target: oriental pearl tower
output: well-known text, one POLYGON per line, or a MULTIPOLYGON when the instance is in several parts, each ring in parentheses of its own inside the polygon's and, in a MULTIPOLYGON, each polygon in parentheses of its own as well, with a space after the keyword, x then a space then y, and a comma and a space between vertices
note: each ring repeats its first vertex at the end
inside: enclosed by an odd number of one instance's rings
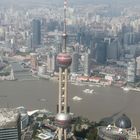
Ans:
POLYGON ((68 69, 71 64, 72 60, 71 56, 67 53, 66 46, 67 35, 66 28, 66 16, 67 0, 64 0, 64 25, 63 38, 63 44, 62 51, 57 57, 57 62, 59 66, 59 92, 58 105, 57 109, 58 113, 56 116, 55 121, 58 128, 58 132, 57 134, 58 140, 67 140, 67 130, 70 125, 71 118, 69 114, 68 99, 68 69))

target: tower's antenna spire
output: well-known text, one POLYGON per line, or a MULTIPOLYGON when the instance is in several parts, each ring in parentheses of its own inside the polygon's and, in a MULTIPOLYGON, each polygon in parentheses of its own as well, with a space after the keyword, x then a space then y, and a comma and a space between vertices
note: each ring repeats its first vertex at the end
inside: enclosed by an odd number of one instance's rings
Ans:
POLYGON ((66 18, 67 10, 67 0, 64 0, 64 24, 63 37, 63 42, 64 40, 63 47, 63 52, 66 52, 66 46, 67 34, 67 29, 66 28, 67 24, 66 26, 67 22, 67 16, 66 18))

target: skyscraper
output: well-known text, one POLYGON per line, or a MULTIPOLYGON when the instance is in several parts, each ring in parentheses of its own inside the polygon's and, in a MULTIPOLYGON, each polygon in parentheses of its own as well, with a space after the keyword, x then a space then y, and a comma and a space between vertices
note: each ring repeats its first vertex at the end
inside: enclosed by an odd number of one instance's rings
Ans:
POLYGON ((34 49, 38 47, 39 47, 39 46, 41 43, 41 24, 40 20, 36 19, 35 18, 32 22, 32 48, 34 49))
POLYGON ((56 53, 54 53, 50 52, 47 56, 47 71, 50 72, 55 72, 57 67, 56 62, 56 53))
POLYGON ((136 74, 139 78, 140 76, 140 56, 136 58, 136 66, 137 64, 136 69, 136 74))
POLYGON ((110 38, 105 38, 104 41, 107 45, 107 59, 108 59, 111 60, 109 59, 114 60, 118 60, 121 54, 120 52, 121 48, 122 50, 119 38, 112 38, 108 37, 110 38))
POLYGON ((38 66, 37 55, 36 53, 30 53, 31 59, 31 69, 33 70, 37 70, 38 66))
POLYGON ((71 73, 77 73, 78 72, 79 58, 79 54, 76 52, 75 51, 72 55, 72 61, 73 59, 71 66, 71 73))
POLYGON ((127 72, 127 82, 130 83, 134 83, 135 82, 136 74, 136 63, 135 59, 132 59, 129 63, 128 61, 127 72))
POLYGON ((89 53, 85 53, 84 56, 84 75, 87 75, 87 77, 90 73, 90 54, 89 53))
POLYGON ((96 62, 99 64, 105 64, 106 62, 106 43, 104 42, 99 42, 101 43, 97 43, 96 46, 96 62))
POLYGON ((20 122, 21 124, 20 120, 20 116, 17 110, 16 109, 2 108, 0 110, 0 140, 21 140, 21 131, 20 122))

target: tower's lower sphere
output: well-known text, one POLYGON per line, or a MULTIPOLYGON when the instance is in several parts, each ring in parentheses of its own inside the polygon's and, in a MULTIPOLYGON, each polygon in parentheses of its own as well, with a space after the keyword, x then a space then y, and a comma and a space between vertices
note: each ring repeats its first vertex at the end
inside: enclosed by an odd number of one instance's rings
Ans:
POLYGON ((70 66, 72 61, 72 60, 71 56, 67 53, 60 53, 59 55, 58 53, 57 60, 57 61, 60 67, 62 67, 66 68, 70 66))
POLYGON ((63 128, 68 128, 69 127, 71 122, 71 118, 69 114, 61 113, 60 113, 56 115, 55 121, 57 126, 63 128))

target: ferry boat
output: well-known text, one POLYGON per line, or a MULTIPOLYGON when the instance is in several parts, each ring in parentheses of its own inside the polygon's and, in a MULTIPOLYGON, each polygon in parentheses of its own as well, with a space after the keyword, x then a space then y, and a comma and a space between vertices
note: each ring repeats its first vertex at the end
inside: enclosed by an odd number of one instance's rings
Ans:
POLYGON ((72 98, 74 101, 81 101, 83 99, 81 97, 75 96, 72 98))
POLYGON ((101 87, 101 85, 99 84, 94 83, 94 84, 87 85, 90 87, 101 87))
POLYGON ((50 76, 48 75, 46 75, 38 73, 38 77, 46 80, 50 80, 50 76))
POLYGON ((71 84, 78 86, 84 86, 84 84, 80 82, 72 82, 71 84))
POLYGON ((89 90, 91 89, 87 89, 83 90, 84 93, 93 94, 94 90, 95 89, 89 90))
POLYGON ((90 83, 89 87, 93 87, 95 85, 91 85, 90 83))
POLYGON ((123 90, 128 92, 129 90, 130 92, 130 88, 128 87, 122 87, 123 90))

